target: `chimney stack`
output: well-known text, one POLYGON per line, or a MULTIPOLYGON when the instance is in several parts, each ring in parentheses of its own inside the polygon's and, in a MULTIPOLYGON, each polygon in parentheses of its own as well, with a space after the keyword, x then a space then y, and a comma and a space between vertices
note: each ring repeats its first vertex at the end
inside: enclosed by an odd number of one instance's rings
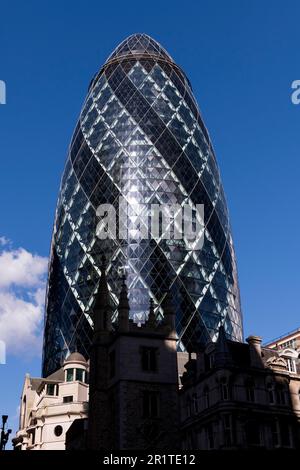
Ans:
POLYGON ((258 336, 252 335, 251 335, 245 340, 247 341, 249 345, 250 357, 251 365, 255 367, 262 367, 263 365, 262 359, 261 346, 262 338, 258 336))

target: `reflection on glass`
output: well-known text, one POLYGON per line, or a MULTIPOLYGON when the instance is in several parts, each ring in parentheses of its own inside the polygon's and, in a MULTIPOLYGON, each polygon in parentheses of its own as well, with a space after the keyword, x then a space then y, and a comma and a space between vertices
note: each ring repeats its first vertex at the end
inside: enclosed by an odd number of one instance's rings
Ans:
POLYGON ((226 203, 218 169, 209 136, 202 120, 186 76, 162 47, 150 37, 142 34, 129 37, 115 50, 91 84, 72 140, 59 194, 51 250, 45 322, 43 372, 46 376, 57 369, 69 352, 77 350, 88 358, 92 332, 92 324, 89 313, 99 282, 101 254, 105 253, 108 261, 107 277, 115 309, 114 318, 118 315, 116 307, 120 284, 118 273, 121 267, 128 266, 127 279, 132 318, 137 322, 143 322, 147 318, 149 297, 154 298, 159 316, 163 314, 161 306, 166 290, 170 288, 176 310, 176 325, 180 350, 216 339, 220 325, 224 324, 228 337, 237 340, 242 340, 242 322, 235 257, 226 203), (134 226, 129 226, 130 237, 125 240, 99 240, 96 236, 96 210, 99 204, 108 203, 117 205, 120 195, 127 200, 132 219, 139 214, 141 203, 150 209, 151 204, 204 204, 205 220, 204 246, 201 250, 193 249, 183 241, 135 239, 134 226))

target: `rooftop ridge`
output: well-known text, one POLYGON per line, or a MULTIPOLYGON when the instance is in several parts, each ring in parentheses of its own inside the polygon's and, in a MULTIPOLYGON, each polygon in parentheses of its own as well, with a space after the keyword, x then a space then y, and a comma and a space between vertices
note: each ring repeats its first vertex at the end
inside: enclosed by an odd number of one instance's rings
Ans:
POLYGON ((264 342, 263 346, 267 346, 274 343, 275 342, 297 333, 298 332, 300 332, 300 327, 297 328, 279 336, 265 342, 264 342))

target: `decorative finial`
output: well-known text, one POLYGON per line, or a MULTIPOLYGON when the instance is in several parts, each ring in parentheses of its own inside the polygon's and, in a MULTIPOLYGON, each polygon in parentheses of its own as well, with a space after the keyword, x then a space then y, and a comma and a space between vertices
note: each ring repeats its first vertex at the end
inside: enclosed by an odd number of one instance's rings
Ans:
POLYGON ((119 331, 128 331, 129 327, 129 314, 130 308, 129 304, 127 287, 126 282, 126 276, 125 272, 122 276, 122 282, 120 294, 119 298, 118 313, 118 323, 119 331))
POLYGON ((102 255, 101 260, 101 264, 100 268, 101 270, 101 274, 92 310, 94 310, 93 311, 92 315, 95 316, 95 311, 98 310, 105 310, 110 311, 112 306, 111 307, 110 295, 107 282, 106 273, 106 259, 104 255, 102 255))
POLYGON ((124 308, 129 309, 128 295, 126 282, 126 278, 125 273, 122 277, 122 281, 120 294, 119 301, 119 308, 124 308))
POLYGON ((156 316, 154 310, 154 301, 151 297, 149 303, 149 307, 148 324, 151 324, 149 325, 154 326, 156 322, 156 316))
POLYGON ((219 333, 218 338, 215 344, 215 346, 214 361, 215 365, 222 366, 231 362, 231 356, 229 348, 225 330, 224 326, 223 324, 219 326, 219 333))

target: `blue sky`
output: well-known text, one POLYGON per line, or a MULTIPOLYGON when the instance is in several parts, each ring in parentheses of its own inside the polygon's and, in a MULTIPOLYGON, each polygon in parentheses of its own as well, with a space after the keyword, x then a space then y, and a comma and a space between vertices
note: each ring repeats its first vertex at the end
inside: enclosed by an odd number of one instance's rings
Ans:
MULTIPOLYGON (((300 107, 291 103, 291 83, 300 77, 299 45, 300 41, 300 5, 298 1, 251 0, 176 1, 127 2, 71 1, 45 0, 5 1, 1 1, 0 62, 0 79, 7 83, 7 105, 0 105, 0 199, 1 203, 0 236, 11 241, 0 240, 0 250, 9 266, 8 270, 2 262, 2 280, 0 284, 0 300, 12 308, 4 326, 9 337, 7 365, 0 365, 0 414, 9 413, 11 426, 16 430, 18 402, 25 373, 40 375, 40 349, 39 331, 41 323, 42 302, 39 296, 43 286, 58 188, 69 141, 91 78, 119 42, 134 32, 145 32, 161 43, 188 75, 215 148, 228 201, 238 263, 245 332, 258 334, 267 340, 300 326, 298 301, 299 283, 299 255, 298 242, 300 238, 299 205, 299 151, 300 107), (20 321, 31 315, 35 317, 34 329, 22 331, 20 321)), ((0 316, 0 330, 4 323, 0 316)))

